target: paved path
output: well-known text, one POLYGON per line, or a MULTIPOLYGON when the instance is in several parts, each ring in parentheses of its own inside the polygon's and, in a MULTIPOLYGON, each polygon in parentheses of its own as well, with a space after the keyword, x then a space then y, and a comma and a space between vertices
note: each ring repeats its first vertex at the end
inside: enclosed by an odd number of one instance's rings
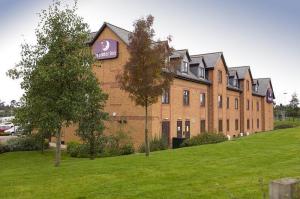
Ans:
MULTIPOLYGON (((49 145, 51 147, 56 148, 56 143, 50 142, 49 145)), ((67 147, 66 145, 61 144, 61 148, 64 149, 68 148, 67 147)))
POLYGON ((4 143, 5 142, 13 138, 17 138, 17 136, 0 136, 0 142, 4 143))

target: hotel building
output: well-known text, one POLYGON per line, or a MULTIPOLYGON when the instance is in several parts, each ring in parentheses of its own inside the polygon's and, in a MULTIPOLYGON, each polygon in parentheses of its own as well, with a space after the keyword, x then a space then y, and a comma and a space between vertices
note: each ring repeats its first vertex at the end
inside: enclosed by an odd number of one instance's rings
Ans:
MULTIPOLYGON (((218 52, 194 55, 190 55, 187 49, 175 51, 170 58, 170 60, 177 60, 176 63, 182 63, 177 68, 175 76, 169 91, 164 92, 163 96, 159 98, 158 102, 149 108, 149 131, 152 137, 156 136, 166 138, 171 146, 172 138, 189 138, 203 132, 221 132, 231 138, 243 135, 248 135, 257 132, 273 130, 273 99, 275 98, 270 78, 253 78, 250 66, 228 67, 222 52, 218 52)), ((106 104, 105 111, 109 113, 111 119, 106 124, 106 132, 111 133, 115 132, 122 127, 132 138, 136 147, 144 142, 144 108, 136 105, 128 96, 126 92, 121 90, 116 80, 116 75, 121 72, 130 55, 127 49, 130 32, 121 28, 108 23, 104 23, 98 32, 93 33, 89 43, 92 50, 101 64, 101 68, 96 66, 93 69, 100 82, 102 88, 109 96, 106 104)), ((62 138, 66 143, 71 140, 79 139, 75 134, 75 127, 64 129, 62 138)))

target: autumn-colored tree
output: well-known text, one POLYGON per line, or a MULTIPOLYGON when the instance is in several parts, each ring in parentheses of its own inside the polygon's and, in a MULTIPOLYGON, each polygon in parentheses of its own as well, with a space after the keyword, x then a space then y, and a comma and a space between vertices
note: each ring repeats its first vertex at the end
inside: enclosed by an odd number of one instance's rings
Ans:
POLYGON ((134 32, 130 35, 128 49, 130 54, 130 58, 124 67, 123 73, 119 74, 117 78, 121 88, 129 93, 130 98, 138 105, 144 107, 145 111, 145 150, 146 156, 149 156, 150 150, 149 146, 148 123, 148 108, 150 106, 158 101, 158 97, 162 95, 163 90, 168 89, 173 78, 172 69, 169 60, 172 50, 167 44, 171 41, 169 36, 167 41, 154 41, 155 32, 153 28, 154 17, 150 15, 145 18, 138 19, 134 24, 134 32))

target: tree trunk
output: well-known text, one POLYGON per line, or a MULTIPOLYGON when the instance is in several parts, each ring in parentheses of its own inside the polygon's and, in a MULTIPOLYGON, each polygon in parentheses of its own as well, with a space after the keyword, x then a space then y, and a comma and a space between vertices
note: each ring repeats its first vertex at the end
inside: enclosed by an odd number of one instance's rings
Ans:
POLYGON ((45 143, 44 139, 44 135, 41 135, 41 152, 43 155, 44 151, 44 141, 45 143))
POLYGON ((56 148, 55 161, 55 165, 57 168, 60 164, 61 156, 61 130, 59 129, 57 133, 56 140, 56 148))
POLYGON ((146 157, 148 157, 150 152, 149 140, 148 129, 148 106, 146 102, 145 111, 145 153, 146 157))
POLYGON ((95 139, 91 138, 93 139, 90 139, 90 159, 93 160, 95 156, 95 139))

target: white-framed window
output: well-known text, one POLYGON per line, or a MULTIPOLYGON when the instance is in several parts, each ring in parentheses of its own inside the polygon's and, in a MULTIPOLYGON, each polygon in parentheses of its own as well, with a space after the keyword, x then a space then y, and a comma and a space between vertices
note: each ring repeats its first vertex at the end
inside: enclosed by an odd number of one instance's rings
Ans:
POLYGON ((184 90, 183 93, 183 105, 189 105, 189 90, 184 90))
POLYGON ((233 86, 237 87, 238 85, 238 81, 235 77, 233 80, 233 86))
POLYGON ((183 61, 182 66, 181 72, 188 73, 188 62, 187 61, 183 61))
POLYGON ((169 104, 170 100, 169 97, 170 93, 169 90, 167 90, 163 89, 162 98, 162 104, 169 104))
POLYGON ((255 92, 258 92, 258 84, 256 84, 255 87, 255 92))
POLYGON ((205 93, 200 93, 200 106, 205 106, 206 99, 205 99, 206 97, 205 93))
POLYGON ((202 78, 205 78, 205 69, 203 67, 199 67, 198 76, 202 78))

